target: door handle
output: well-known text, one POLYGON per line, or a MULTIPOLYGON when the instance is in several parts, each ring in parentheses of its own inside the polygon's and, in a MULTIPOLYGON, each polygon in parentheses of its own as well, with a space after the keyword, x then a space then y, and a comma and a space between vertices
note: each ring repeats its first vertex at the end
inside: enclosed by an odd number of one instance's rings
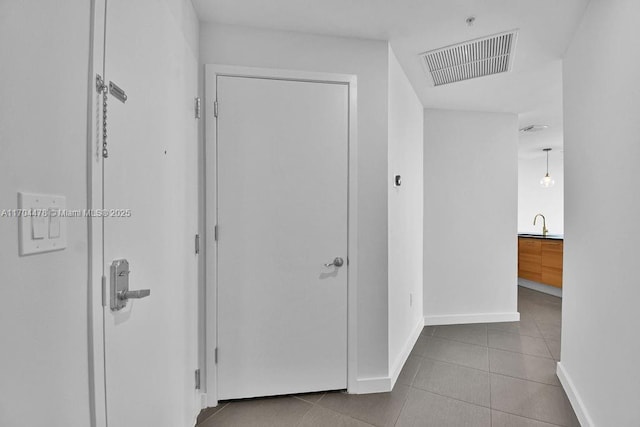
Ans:
POLYGON ((125 307, 129 299, 139 299, 144 298, 150 295, 150 289, 134 290, 129 290, 129 277, 130 273, 129 264, 126 259, 118 259, 113 261, 111 268, 111 296, 110 307, 112 311, 119 311, 125 307))
POLYGON ((341 267, 344 263, 344 262, 343 258, 339 257, 336 257, 333 261, 332 263, 325 263, 324 266, 327 267, 335 266, 336 267, 341 267))
POLYGON ((122 300, 133 299, 139 299, 144 298, 150 295, 150 291, 149 289, 146 289, 142 290, 134 290, 120 291, 118 294, 118 298, 122 300))

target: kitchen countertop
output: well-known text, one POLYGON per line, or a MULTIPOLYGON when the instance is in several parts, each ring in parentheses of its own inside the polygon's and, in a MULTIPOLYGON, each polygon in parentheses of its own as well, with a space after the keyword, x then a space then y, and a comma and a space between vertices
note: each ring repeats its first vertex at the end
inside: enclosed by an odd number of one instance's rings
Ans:
POLYGON ((554 240, 562 240, 564 239, 564 235, 560 234, 546 234, 548 235, 544 236, 541 234, 522 233, 518 233, 518 237, 533 238, 543 239, 554 240))

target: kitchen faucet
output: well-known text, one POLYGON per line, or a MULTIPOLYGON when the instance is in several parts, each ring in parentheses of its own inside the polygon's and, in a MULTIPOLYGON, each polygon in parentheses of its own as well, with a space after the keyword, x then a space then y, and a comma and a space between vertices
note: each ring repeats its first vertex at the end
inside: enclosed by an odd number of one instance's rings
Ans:
POLYGON ((536 221, 538 217, 538 216, 542 217, 543 222, 543 226, 542 233, 544 238, 547 235, 548 231, 548 230, 546 227, 546 220, 545 216, 540 213, 534 217, 533 225, 535 226, 536 225, 536 221))

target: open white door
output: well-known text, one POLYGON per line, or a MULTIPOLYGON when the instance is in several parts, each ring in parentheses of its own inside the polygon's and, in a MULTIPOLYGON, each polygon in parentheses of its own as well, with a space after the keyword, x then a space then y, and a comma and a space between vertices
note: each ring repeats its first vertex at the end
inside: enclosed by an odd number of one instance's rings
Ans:
POLYGON ((197 228, 197 121, 194 116, 193 102, 197 92, 197 62, 171 9, 163 1, 143 0, 109 0, 107 4, 105 70, 105 82, 110 88, 107 98, 107 142, 108 158, 104 159, 104 207, 110 216, 104 219, 104 274, 106 278, 106 304, 104 317, 106 404, 109 427, 170 427, 192 425, 197 410, 194 372, 197 367, 197 256, 194 252, 194 238, 197 228), (150 294, 136 293, 112 295, 114 279, 123 284, 128 280, 130 291, 149 290, 150 294), (127 96, 118 98, 118 89, 109 82, 118 86, 127 96))
POLYGON ((218 107, 217 130, 217 215, 218 233, 217 250, 218 400, 347 388, 347 320, 349 144, 349 88, 347 84, 309 81, 222 76, 206 84, 216 86, 218 107))

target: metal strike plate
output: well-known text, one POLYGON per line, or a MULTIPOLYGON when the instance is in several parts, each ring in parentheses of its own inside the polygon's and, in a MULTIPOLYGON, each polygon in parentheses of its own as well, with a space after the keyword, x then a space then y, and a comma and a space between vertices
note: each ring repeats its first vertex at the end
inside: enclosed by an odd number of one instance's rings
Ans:
POLYGON ((111 284, 110 288, 111 292, 110 305, 112 311, 118 311, 124 308, 127 303, 127 299, 122 299, 118 296, 122 294, 121 293, 129 290, 129 276, 130 272, 129 267, 129 262, 125 259, 119 259, 113 261, 110 268, 111 284))
POLYGON ((111 81, 109 83, 109 90, 110 94, 120 101, 124 103, 126 102, 127 98, 127 96, 124 90, 111 81))

